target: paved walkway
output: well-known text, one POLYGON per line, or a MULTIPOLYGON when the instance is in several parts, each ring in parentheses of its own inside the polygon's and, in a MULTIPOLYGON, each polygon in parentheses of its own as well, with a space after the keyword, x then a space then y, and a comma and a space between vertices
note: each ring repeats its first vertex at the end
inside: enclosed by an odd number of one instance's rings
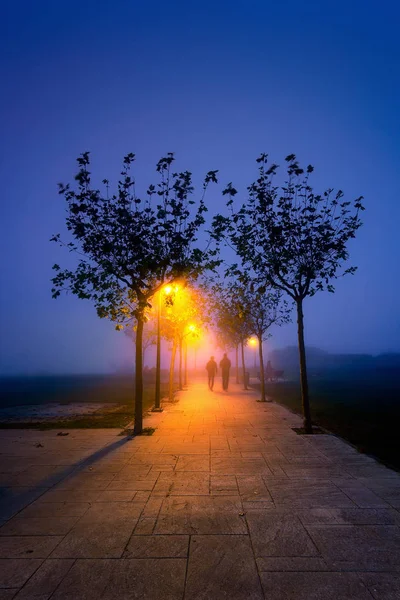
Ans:
POLYGON ((337 437, 326 435, 298 436, 290 428, 300 425, 300 419, 279 405, 257 403, 255 392, 243 392, 234 386, 230 394, 208 392, 204 385, 195 384, 161 415, 152 414, 146 425, 158 424, 154 436, 129 439, 117 436, 115 430, 70 431, 69 436, 57 436, 57 432, 1 431, 1 476, 0 518, 4 523, 0 529, 0 600, 126 600, 130 599, 169 600, 269 599, 274 600, 400 600, 400 475, 358 452, 337 437))

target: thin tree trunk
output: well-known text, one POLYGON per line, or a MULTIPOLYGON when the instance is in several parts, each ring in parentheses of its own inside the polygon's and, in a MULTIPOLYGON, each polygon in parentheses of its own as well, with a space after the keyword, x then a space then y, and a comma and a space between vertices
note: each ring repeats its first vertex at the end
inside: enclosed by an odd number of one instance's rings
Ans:
POLYGON ((177 347, 176 340, 174 340, 172 349, 170 365, 169 382, 169 400, 172 401, 174 396, 174 380, 175 360, 177 347))
POLYGON ((310 408, 308 382, 306 362, 306 356, 304 338, 304 326, 303 315, 302 298, 296 301, 297 307, 298 340, 299 353, 301 388, 304 422, 304 426, 306 433, 311 434, 312 432, 312 425, 310 408))
POLYGON ((182 366, 183 360, 182 362, 183 354, 183 342, 181 337, 179 340, 179 390, 183 390, 183 379, 182 375, 183 371, 182 366))
POLYGON ((239 347, 237 343, 235 350, 236 352, 236 383, 239 384, 239 351, 238 349, 239 347))
POLYGON ((242 366, 243 380, 244 390, 248 390, 246 378, 245 357, 244 359, 244 344, 242 340, 241 344, 241 348, 242 366))
POLYGON ((188 376, 187 361, 188 355, 187 357, 188 351, 187 341, 185 339, 184 348, 184 386, 186 387, 188 384, 188 376))
POLYGON ((137 321, 135 357, 135 400, 134 423, 134 434, 141 434, 143 430, 143 353, 142 349, 143 339, 143 329, 144 325, 143 314, 139 315, 137 321))
POLYGON ((259 351, 260 371, 261 393, 261 400, 262 402, 266 402, 265 376, 264 367, 263 348, 263 344, 262 335, 258 336, 259 346, 259 351))

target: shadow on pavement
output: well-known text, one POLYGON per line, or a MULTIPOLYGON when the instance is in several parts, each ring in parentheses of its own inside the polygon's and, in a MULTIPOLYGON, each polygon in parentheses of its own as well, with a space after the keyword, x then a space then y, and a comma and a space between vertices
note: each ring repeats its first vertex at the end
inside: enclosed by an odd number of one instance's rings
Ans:
POLYGON ((125 445, 128 441, 132 441, 133 437, 127 436, 119 440, 98 450, 88 457, 72 465, 68 465, 64 470, 48 477, 42 480, 38 485, 22 488, 0 487, 0 521, 4 521, 8 520, 42 495, 55 485, 59 483, 72 474, 77 474, 82 470, 92 465, 106 456, 125 445), (25 491, 19 492, 20 488, 25 491))

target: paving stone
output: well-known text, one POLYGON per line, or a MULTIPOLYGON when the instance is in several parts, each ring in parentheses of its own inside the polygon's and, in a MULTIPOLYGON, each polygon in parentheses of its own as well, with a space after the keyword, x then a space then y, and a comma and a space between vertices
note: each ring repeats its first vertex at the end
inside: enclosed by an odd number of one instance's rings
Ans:
POLYGON ((113 481, 117 481, 122 480, 127 481, 131 480, 140 481, 145 481, 154 483, 158 477, 157 473, 151 471, 152 466, 148 465, 145 470, 137 469, 134 464, 130 464, 123 469, 113 477, 113 481))
POLYGON ((12 600, 17 592, 17 590, 15 589, 0 589, 0 600, 12 600))
POLYGON ((17 516, 6 523, 0 530, 0 536, 26 535, 37 536, 46 535, 51 536, 56 535, 65 535, 73 526, 79 517, 52 517, 30 518, 21 518, 17 516))
POLYGON ((142 464, 150 464, 154 466, 160 466, 164 465, 175 466, 178 459, 176 455, 171 454, 167 454, 165 451, 160 454, 152 454, 148 453, 144 454, 138 453, 135 454, 133 460, 133 465, 142 464))
POLYGON ((257 559, 257 566, 259 571, 283 572, 287 571, 292 572, 305 572, 328 571, 330 570, 326 563, 322 558, 312 557, 292 557, 288 558, 284 557, 264 557, 257 559))
MULTIPOLYGON (((359 452, 335 436, 297 436, 290 428, 301 424, 301 417, 289 413, 282 405, 256 403, 254 391, 243 392, 232 383, 233 394, 209 393, 205 385, 194 384, 189 393, 181 394, 179 404, 166 405, 163 413, 149 415, 148 425, 157 427, 152 438, 137 437, 128 442, 117 437, 117 430, 71 431, 69 437, 57 437, 53 431, 3 431, 0 442, 0 485, 7 486, 0 498, 0 556, 8 557, 0 561, 0 594, 43 600, 83 599, 182 598, 186 565, 189 578, 185 597, 241 597, 243 580, 253 581, 255 551, 267 599, 343 599, 397 600, 400 557, 400 475, 359 452), (21 566, 22 578, 15 580, 12 562, 21 566), (36 563, 37 575, 23 565, 36 563), (1 581, 12 582, 13 587, 1 588, 1 581), (1 580, 1 571, 4 560, 8 566, 1 580), (189 535, 191 560, 187 562, 189 535), (40 440, 46 448, 33 447, 40 440), (197 537, 201 550, 194 551, 197 537), (65 564, 73 567, 63 575, 65 564)), ((245 597, 260 597, 250 583, 245 597)))
POLYGON ((298 479, 302 480, 309 479, 325 479, 342 478, 351 481, 355 479, 349 474, 348 474, 337 468, 332 467, 328 465, 322 465, 310 467, 300 467, 299 465, 287 464, 282 466, 283 471, 287 474, 290 479, 298 479))
POLYGON ((348 482, 349 483, 342 483, 338 484, 339 489, 341 489, 355 504, 361 508, 389 508, 389 504, 384 500, 375 494, 370 490, 360 484, 348 482))
POLYGON ((72 567, 74 560, 64 559, 65 560, 55 559, 47 559, 43 563, 17 595, 15 600, 48 600, 52 594, 72 567))
POLYGON ((72 568, 52 597, 52 600, 94 600, 100 598, 104 600, 121 600, 125 599, 134 600, 181 600, 183 594, 186 565, 186 560, 180 559, 125 559, 121 560, 78 560, 72 568))
POLYGON ((244 502, 272 502, 272 498, 261 476, 252 475, 250 476, 237 476, 237 480, 240 496, 244 502))
POLYGON ((101 492, 93 490, 58 490, 54 489, 47 492, 41 497, 41 502, 58 503, 90 503, 98 501, 101 492))
POLYGON ((39 518, 44 517, 48 518, 53 517, 80 517, 86 512, 90 505, 89 503, 54 503, 42 502, 40 499, 30 505, 17 515, 20 517, 28 518, 39 518))
POLYGON ((377 462, 373 464, 367 465, 358 465, 350 466, 346 467, 347 472, 358 478, 362 478, 366 477, 368 478, 387 479, 398 480, 399 476, 398 473, 392 470, 377 462))
POLYGON ((145 506, 142 512, 141 516, 147 518, 156 518, 158 515, 162 505, 163 501, 163 499, 158 497, 150 497, 145 506))
POLYGON ((137 491, 133 500, 133 504, 138 505, 140 505, 140 503, 147 503, 150 497, 150 492, 146 491, 137 491))
POLYGON ((261 576, 262 585, 264 590, 265 598, 270 598, 274 600, 371 600, 372 596, 356 574, 350 573, 326 573, 316 572, 311 575, 310 573, 293 573, 289 572, 275 573, 270 573, 263 572, 261 576))
POLYGON ((333 568, 340 570, 362 570, 378 571, 387 570, 400 571, 400 528, 396 526, 362 525, 308 525, 307 530, 324 558, 329 561, 333 568))
POLYGON ((290 506, 293 508, 325 508, 336 508, 354 508, 355 504, 340 490, 332 484, 327 483, 323 484, 300 482, 293 480, 280 485, 273 485, 272 480, 267 480, 266 484, 271 494, 273 500, 277 506, 290 506))
POLYGON ((203 455, 209 455, 209 446, 196 446, 193 444, 187 444, 185 445, 175 445, 166 447, 166 452, 173 454, 177 456, 188 454, 190 455, 194 454, 203 455))
POLYGON ((186 588, 185 595, 185 600, 218 600, 222 598, 233 598, 237 600, 258 600, 263 598, 260 582, 252 552, 249 536, 225 536, 209 535, 207 536, 193 536, 191 540, 186 588))
POLYGON ((249 528, 255 555, 257 557, 292 557, 319 556, 318 550, 298 518, 290 514, 282 514, 272 510, 268 512, 250 512, 246 513, 246 518, 249 528))
POLYGON ((77 560, 52 596, 52 600, 95 600, 100 598, 103 600, 104 591, 110 579, 112 572, 116 565, 117 560, 99 560, 89 559, 87 560, 77 560))
POLYGON ((23 488, 5 489, 4 487, 1 491, 0 504, 0 520, 7 520, 16 514, 47 491, 47 488, 42 488, 36 487, 34 488, 28 487, 23 488))
POLYGON ((156 518, 150 518, 140 517, 136 526, 133 533, 135 536, 138 535, 150 535, 153 533, 155 526, 156 522, 156 518))
POLYGON ((5 537, 0 537, 0 558, 47 558, 54 549, 63 540, 62 536, 15 536, 5 537))
POLYGON ((194 456, 188 455, 184 455, 179 457, 175 467, 176 471, 202 472, 203 471, 209 472, 210 468, 210 460, 208 456, 200 456, 198 455, 194 456))
POLYGON ((384 573, 360 573, 360 578, 366 586, 375 600, 399 600, 400 596, 400 574, 384 573))
POLYGON ((270 501, 247 501, 242 498, 243 511, 247 514, 247 512, 257 511, 262 510, 264 511, 274 509, 274 504, 270 501))
POLYGON ((43 560, 28 558, 20 558, 16 559, 10 558, 0 558, 0 588, 21 588, 25 583, 42 564, 43 560))
POLYGON ((177 497, 165 499, 159 515, 154 534, 246 534, 247 530, 242 513, 242 506, 239 501, 226 496, 220 497, 177 497))
POLYGON ((123 503, 131 501, 136 498, 137 492, 135 491, 129 491, 125 490, 106 490, 101 492, 92 504, 97 503, 122 502, 123 503))
POLYGON ((253 475, 259 473, 268 474, 272 475, 272 473, 264 459, 258 458, 251 459, 237 458, 225 458, 212 456, 211 459, 211 473, 218 473, 227 475, 232 474, 238 475, 243 474, 253 475))
POLYGON ((110 482, 107 486, 106 492, 113 491, 151 491, 154 487, 156 481, 140 480, 119 479, 110 482))
POLYGON ((331 512, 338 523, 360 525, 399 525, 400 523, 399 515, 395 510, 391 509, 331 509, 331 512))
POLYGON ((137 523, 140 512, 132 503, 111 503, 107 504, 94 504, 88 511, 75 525, 52 554, 52 558, 117 558, 121 557, 125 547, 137 523))
POLYGON ((171 495, 208 495, 210 490, 210 477, 208 473, 197 473, 175 472, 173 473, 161 473, 153 490, 154 495, 167 493, 171 495))
POLYGON ((124 558, 187 558, 189 543, 189 536, 185 535, 144 535, 142 536, 132 536, 128 544, 124 553, 124 558))
POLYGON ((393 507, 399 510, 400 506, 400 476, 386 479, 376 478, 363 478, 359 481, 374 493, 393 507))
POLYGON ((234 495, 238 493, 238 489, 237 480, 234 475, 211 475, 211 482, 210 489, 212 495, 234 495))
MULTIPOLYGON (((304 525, 311 524, 316 524, 325 523, 330 524, 339 522, 336 515, 347 510, 351 511, 352 509, 340 509, 311 508, 303 510, 296 510, 295 513, 304 525)), ((357 511, 358 509, 354 509, 357 511)))

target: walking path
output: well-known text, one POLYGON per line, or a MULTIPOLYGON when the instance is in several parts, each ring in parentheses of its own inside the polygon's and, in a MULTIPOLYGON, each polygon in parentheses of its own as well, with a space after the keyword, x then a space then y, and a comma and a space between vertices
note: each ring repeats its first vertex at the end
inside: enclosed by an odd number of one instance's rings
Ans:
POLYGON ((209 392, 204 384, 195 384, 162 414, 153 414, 145 424, 158 426, 153 436, 131 439, 117 436, 116 430, 70 430, 69 436, 57 436, 57 431, 2 431, 0 447, 2 493, 0 511, 0 600, 121 600, 135 599, 154 600, 256 600, 264 598, 275 600, 400 600, 400 476, 331 435, 299 436, 291 429, 302 424, 300 418, 275 403, 257 403, 255 392, 244 392, 234 385, 228 394, 218 390, 219 380, 214 392, 209 392))

